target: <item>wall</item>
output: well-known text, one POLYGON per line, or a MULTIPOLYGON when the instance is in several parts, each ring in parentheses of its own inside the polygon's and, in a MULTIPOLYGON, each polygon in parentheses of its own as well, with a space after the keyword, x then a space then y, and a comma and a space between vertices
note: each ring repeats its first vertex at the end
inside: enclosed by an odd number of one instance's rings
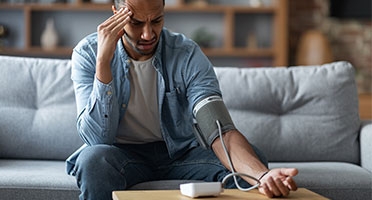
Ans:
POLYGON ((304 1, 294 0, 289 0, 289 56, 290 64, 294 65, 295 61, 297 46, 301 34, 310 29, 316 29, 320 30, 328 37, 335 60, 345 60, 351 62, 356 69, 357 74, 356 76, 358 83, 358 89, 360 93, 372 93, 372 87, 372 20, 343 19, 329 18, 329 0, 308 0, 304 1))

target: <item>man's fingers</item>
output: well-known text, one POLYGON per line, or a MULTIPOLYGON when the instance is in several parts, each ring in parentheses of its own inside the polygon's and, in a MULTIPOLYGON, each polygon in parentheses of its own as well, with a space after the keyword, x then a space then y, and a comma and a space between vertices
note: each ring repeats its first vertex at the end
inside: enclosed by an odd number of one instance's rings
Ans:
POLYGON ((124 27, 128 22, 130 18, 129 18, 132 14, 133 13, 126 8, 125 9, 121 8, 119 11, 110 17, 99 26, 98 29, 105 29, 111 31, 109 32, 114 32, 116 33, 123 29, 124 27))
POLYGON ((277 185, 276 180, 274 181, 272 177, 269 177, 267 180, 267 185, 269 189, 275 197, 276 196, 281 196, 282 194, 281 195, 281 190, 279 189, 277 185))
POLYGON ((124 14, 124 15, 117 19, 116 23, 117 21, 117 23, 115 27, 115 31, 116 30, 120 31, 123 30, 125 25, 129 22, 130 18, 131 14, 132 15, 131 11, 128 11, 128 12, 124 14))
POLYGON ((280 171, 283 175, 290 176, 296 176, 298 173, 298 169, 294 168, 281 168, 281 171, 280 171))
POLYGON ((110 17, 100 24, 101 26, 106 27, 112 24, 117 18, 119 14, 120 16, 120 12, 121 14, 123 9, 122 7, 120 10, 113 15, 110 16, 110 17))
POLYGON ((297 186, 294 180, 292 179, 294 178, 288 177, 287 177, 285 181, 284 180, 284 185, 285 183, 286 187, 293 191, 296 191, 297 190, 297 186))
POLYGON ((282 180, 277 178, 277 179, 274 180, 277 188, 280 192, 281 193, 277 196, 287 196, 289 195, 289 191, 290 191, 288 187, 284 184, 282 180))
POLYGON ((106 60, 112 57, 114 53, 116 46, 117 41, 121 38, 124 33, 124 28, 125 24, 129 21, 129 17, 131 13, 128 9, 124 9, 122 8, 113 15, 111 16, 102 23, 97 27, 98 39, 97 59, 102 60, 106 60))
POLYGON ((266 184, 262 184, 261 186, 260 184, 259 190, 261 193, 270 198, 274 197, 274 196, 273 194, 267 186, 266 184))

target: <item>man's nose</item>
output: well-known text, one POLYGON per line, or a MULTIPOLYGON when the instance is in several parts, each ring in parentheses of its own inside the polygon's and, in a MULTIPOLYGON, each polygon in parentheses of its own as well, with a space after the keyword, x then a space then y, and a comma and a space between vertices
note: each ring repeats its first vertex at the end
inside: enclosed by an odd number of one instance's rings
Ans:
POLYGON ((146 24, 143 29, 143 32, 141 36, 141 39, 146 40, 151 40, 153 37, 153 30, 151 25, 150 24, 146 24))

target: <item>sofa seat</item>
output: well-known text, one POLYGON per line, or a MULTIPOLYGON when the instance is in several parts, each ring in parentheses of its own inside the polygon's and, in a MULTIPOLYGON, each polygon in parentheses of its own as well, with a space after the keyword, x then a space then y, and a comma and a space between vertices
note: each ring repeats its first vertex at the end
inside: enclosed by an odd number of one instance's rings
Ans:
MULTIPOLYGON (((80 192, 77 186, 75 177, 67 175, 65 171, 65 161, 39 160, 16 160, 0 159, 0 200, 25 200, 34 199, 47 200, 45 199, 55 200, 78 199, 79 194, 80 192)), ((158 181, 151 181, 138 184, 129 189, 132 190, 160 190, 179 189, 179 185, 183 183, 196 182, 202 182, 197 180, 162 180, 158 181)))
POLYGON ((339 199, 344 199, 347 195, 351 199, 359 199, 361 200, 371 196, 372 181, 371 172, 357 165, 349 163, 339 162, 286 162, 284 163, 272 162, 268 164, 270 168, 285 167, 294 167, 298 168, 299 172, 295 179, 299 187, 303 187, 322 195, 336 200, 339 199))
MULTIPOLYGON (((29 160, 0 160, 0 189, 1 199, 15 199, 20 200, 25 199, 78 199, 79 191, 74 177, 66 175, 65 170, 65 163, 61 161, 29 160)), ((323 195, 331 197, 334 199, 343 199, 345 193, 354 193, 354 199, 361 199, 371 194, 372 180, 369 173, 366 169, 354 164, 339 162, 298 162, 288 163, 272 162, 268 164, 270 168, 285 167, 295 167, 299 169, 300 173, 295 178, 299 187, 303 187, 323 195)), ((179 189, 179 184, 190 182, 200 182, 196 180, 164 180, 160 181, 152 181, 138 184, 132 187, 131 190, 142 190, 159 189, 163 190, 174 189, 179 189)))
POLYGON ((22 160, 0 159, 0 200, 8 200, 12 199, 16 200, 41 199, 51 199, 55 200, 62 199, 78 199, 79 191, 74 177, 66 175, 65 168, 65 161, 39 160, 22 160))

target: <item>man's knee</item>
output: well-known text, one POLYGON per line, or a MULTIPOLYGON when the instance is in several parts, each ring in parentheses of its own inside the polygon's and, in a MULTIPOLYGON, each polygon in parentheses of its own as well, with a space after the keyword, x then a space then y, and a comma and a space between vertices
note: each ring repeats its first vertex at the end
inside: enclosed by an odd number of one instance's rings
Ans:
POLYGON ((146 164, 142 160, 138 160, 130 154, 119 147, 107 145, 97 145, 93 146, 90 146, 84 149, 80 154, 77 160, 76 165, 76 177, 79 182, 91 185, 96 183, 98 184, 109 181, 112 185, 121 185, 123 189, 131 186, 139 182, 145 181, 151 179, 151 171, 146 164))
POLYGON ((119 156, 118 155, 118 150, 116 147, 109 145, 95 145, 93 146, 89 146, 84 149, 80 154, 76 162, 77 173, 84 176, 84 175, 89 176, 89 174, 93 175, 93 173, 95 177, 102 175, 103 176, 108 176, 104 173, 112 173, 117 168, 121 167, 116 165, 121 162, 117 160, 119 156))
POLYGON ((84 149, 80 154, 77 160, 77 162, 76 164, 81 167, 88 166, 92 166, 90 165, 96 166, 106 159, 107 156, 110 156, 110 152, 112 147, 108 145, 95 145, 93 146, 89 146, 84 149))

